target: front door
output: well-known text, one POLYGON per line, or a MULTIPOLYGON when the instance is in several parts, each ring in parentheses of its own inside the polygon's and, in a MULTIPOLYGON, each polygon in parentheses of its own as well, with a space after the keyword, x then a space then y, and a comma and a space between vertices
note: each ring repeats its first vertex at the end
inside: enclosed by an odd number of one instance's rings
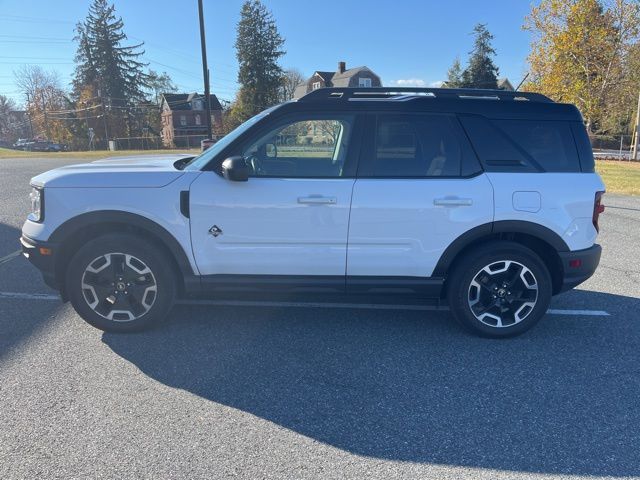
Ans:
POLYGON ((335 277, 344 284, 348 224, 352 189, 354 184, 351 145, 351 138, 355 120, 349 115, 296 115, 279 120, 265 131, 260 131, 238 148, 237 154, 242 155, 253 172, 247 182, 228 181, 215 172, 203 172, 191 185, 190 200, 192 244, 197 265, 201 275, 316 276, 335 277))

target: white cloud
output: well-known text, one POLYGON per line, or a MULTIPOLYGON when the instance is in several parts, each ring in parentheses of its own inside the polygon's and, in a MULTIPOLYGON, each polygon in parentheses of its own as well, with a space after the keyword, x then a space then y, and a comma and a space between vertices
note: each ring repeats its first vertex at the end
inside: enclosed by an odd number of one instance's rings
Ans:
POLYGON ((443 85, 444 81, 440 80, 429 82, 423 79, 417 78, 408 78, 410 79, 405 79, 391 80, 389 86, 406 87, 423 87, 438 88, 443 85))
POLYGON ((428 84, 425 80, 416 78, 411 78, 409 79, 400 79, 391 81, 392 86, 409 87, 424 87, 428 84))

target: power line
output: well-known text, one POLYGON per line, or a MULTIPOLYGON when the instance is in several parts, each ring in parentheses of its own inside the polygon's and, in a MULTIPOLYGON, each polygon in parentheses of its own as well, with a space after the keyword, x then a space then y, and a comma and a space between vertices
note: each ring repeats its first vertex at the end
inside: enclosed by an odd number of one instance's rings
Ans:
POLYGON ((0 38, 4 38, 25 39, 42 40, 53 41, 72 41, 72 39, 60 37, 54 37, 32 36, 28 36, 8 34, 0 34, 0 38))
MULTIPOLYGON (((25 59, 38 60, 42 59, 47 60, 68 60, 68 57, 53 57, 43 56, 39 57, 21 56, 0 56, 0 59, 25 59)), ((3 76, 1 75, 0 75, 1 78, 3 76)))
POLYGON ((0 43, 23 44, 34 44, 57 45, 61 45, 67 43, 72 43, 72 40, 65 41, 51 40, 8 40, 0 39, 0 43))
POLYGON ((35 63, 31 62, 3 61, 0 64, 17 65, 73 65, 76 63, 72 62, 39 62, 35 63))
POLYGON ((38 17, 34 17, 14 15, 0 14, 0 18, 5 18, 12 21, 34 23, 55 23, 74 24, 75 22, 70 21, 66 20, 54 19, 38 17))

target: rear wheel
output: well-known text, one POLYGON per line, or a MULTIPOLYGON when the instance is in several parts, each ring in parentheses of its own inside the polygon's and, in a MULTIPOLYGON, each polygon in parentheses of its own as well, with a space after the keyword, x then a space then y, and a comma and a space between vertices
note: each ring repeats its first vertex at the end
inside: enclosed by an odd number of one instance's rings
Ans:
POLYGON ((141 330, 159 322, 164 318, 172 306, 175 293, 175 283, 171 266, 163 256, 163 252, 154 245, 137 236, 128 234, 110 234, 90 241, 82 247, 72 259, 67 272, 66 291, 72 304, 81 317, 93 326, 105 331, 124 332, 141 330))
POLYGON ((448 298, 453 317, 470 330, 478 335, 497 338, 514 336, 523 333, 537 323, 547 311, 552 295, 551 277, 543 261, 531 250, 519 244, 510 242, 496 242, 483 245, 465 255, 457 264, 448 281, 448 298))

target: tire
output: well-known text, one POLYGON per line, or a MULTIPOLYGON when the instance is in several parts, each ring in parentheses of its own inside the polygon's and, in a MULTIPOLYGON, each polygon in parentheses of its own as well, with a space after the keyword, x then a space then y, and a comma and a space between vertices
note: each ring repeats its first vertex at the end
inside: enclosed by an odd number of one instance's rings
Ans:
POLYGON ((166 317, 173 304, 176 289, 174 272, 163 251, 151 243, 136 235, 115 233, 102 236, 87 242, 73 257, 67 270, 65 282, 66 292, 74 308, 83 319, 96 328, 110 332, 128 332, 139 331, 158 324, 166 317))
POLYGON ((513 242, 499 241, 484 244, 467 253, 457 262, 447 281, 447 295, 452 316, 461 324, 476 335, 493 338, 505 338, 519 335, 530 329, 545 315, 552 297, 552 281, 547 267, 537 254, 525 246, 513 242))

